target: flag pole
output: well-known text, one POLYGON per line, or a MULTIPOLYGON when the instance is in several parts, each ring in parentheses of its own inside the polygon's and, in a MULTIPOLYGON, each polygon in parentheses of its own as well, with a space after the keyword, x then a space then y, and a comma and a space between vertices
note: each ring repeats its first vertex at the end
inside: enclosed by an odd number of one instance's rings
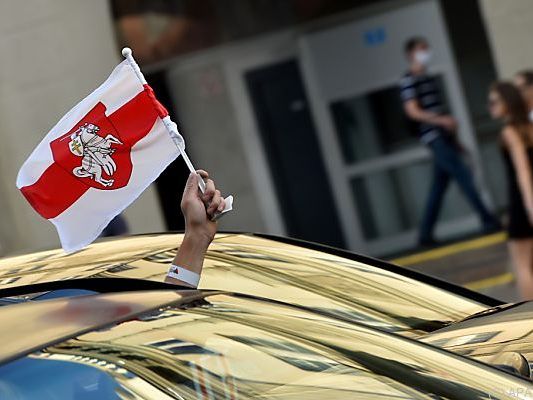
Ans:
MULTIPOLYGON (((193 165, 185 150, 185 144, 183 139, 178 130, 177 126, 171 119, 169 115, 166 115, 162 120, 170 137, 180 153, 190 172, 197 174, 198 177, 198 185, 201 192, 204 193, 206 188, 205 183, 202 177, 198 175, 193 165)), ((122 54, 132 68, 142 85, 147 85, 147 82, 139 66, 136 62, 132 55, 132 51, 129 47, 122 48, 122 54)), ((225 207, 223 211, 212 218, 212 220, 217 220, 225 214, 233 209, 233 196, 231 195, 225 197, 225 207)))
MULTIPOLYGON (((177 126, 170 118, 167 114, 162 120, 173 142, 178 149, 190 172, 195 173, 197 172, 193 165, 185 150, 185 146, 182 138, 178 131, 177 126)), ((143 85, 148 84, 139 66, 132 55, 132 51, 129 47, 122 48, 122 54, 129 63, 138 78, 143 85)), ((199 176, 198 185, 203 194, 205 191, 205 181, 199 176)))

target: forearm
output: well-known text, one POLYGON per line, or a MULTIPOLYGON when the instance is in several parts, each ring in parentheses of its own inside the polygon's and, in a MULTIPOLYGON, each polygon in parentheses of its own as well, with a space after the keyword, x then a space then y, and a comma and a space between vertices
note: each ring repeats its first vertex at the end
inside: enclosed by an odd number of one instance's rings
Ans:
POLYGON ((440 123, 439 119, 443 116, 441 115, 433 112, 421 110, 417 110, 416 112, 412 113, 411 118, 419 122, 421 122, 431 124, 439 125, 440 123))
POLYGON ((532 178, 530 172, 526 170, 527 171, 518 171, 518 180, 520 191, 521 192, 525 207, 528 212, 533 212, 533 185, 531 181, 532 178))
MULTIPOLYGON (((201 275, 204 260, 210 241, 208 237, 199 233, 191 232, 186 231, 184 238, 173 261, 174 265, 181 267, 197 274, 201 275)), ((167 276, 164 282, 186 286, 191 286, 188 284, 178 279, 167 276)))
POLYGON ((528 157, 525 148, 521 145, 516 145, 510 149, 511 155, 515 170, 517 171, 517 181, 524 203, 525 208, 530 212, 533 211, 533 186, 531 168, 528 161, 528 157))
POLYGON ((187 286, 196 288, 199 282, 205 256, 208 248, 216 233, 217 227, 217 222, 211 219, 217 210, 221 212, 225 206, 224 200, 206 171, 198 170, 197 173, 191 173, 188 178, 182 198, 181 207, 185 220, 186 228, 184 237, 165 279, 165 283, 187 286), (205 185, 205 192, 201 194, 198 188, 199 179, 204 179, 205 185))
POLYGON ((407 115, 412 119, 416 121, 425 123, 432 124, 440 125, 444 116, 440 114, 422 109, 419 105, 415 100, 410 100, 404 103, 404 109, 407 115))

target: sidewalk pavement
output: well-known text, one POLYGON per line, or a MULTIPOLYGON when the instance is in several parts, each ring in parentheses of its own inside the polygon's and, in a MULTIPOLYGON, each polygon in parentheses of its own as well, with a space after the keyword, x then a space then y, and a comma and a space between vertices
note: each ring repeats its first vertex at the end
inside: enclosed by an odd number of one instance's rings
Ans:
POLYGON ((391 259, 393 263, 478 291, 506 302, 514 302, 519 300, 512 272, 512 268, 506 245, 506 235, 502 233, 497 233, 444 246, 399 258, 391 259))

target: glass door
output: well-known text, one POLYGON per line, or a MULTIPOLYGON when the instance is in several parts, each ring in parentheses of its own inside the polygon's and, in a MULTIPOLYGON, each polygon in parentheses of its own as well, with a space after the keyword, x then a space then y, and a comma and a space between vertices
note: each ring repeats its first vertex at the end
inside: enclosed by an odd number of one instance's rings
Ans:
MULTIPOLYGON (((385 244, 384 239, 388 241, 402 241, 402 236, 411 241, 416 232, 424 210, 427 195, 432 181, 433 163, 430 155, 421 145, 416 136, 416 128, 412 122, 405 117, 397 85, 397 83, 345 99, 332 101, 329 108, 335 127, 335 136, 342 154, 342 163, 347 175, 348 183, 364 241, 385 244)), ((470 215, 470 209, 457 189, 452 189, 443 205, 440 222, 445 224, 470 215)), ((438 77, 443 92, 445 88, 442 76, 438 77)))

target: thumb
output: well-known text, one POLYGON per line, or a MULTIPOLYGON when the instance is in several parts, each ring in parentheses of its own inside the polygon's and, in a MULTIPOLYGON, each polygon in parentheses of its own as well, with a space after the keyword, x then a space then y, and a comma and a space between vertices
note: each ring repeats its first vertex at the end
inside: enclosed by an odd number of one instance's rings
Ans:
POLYGON ((196 198, 198 195, 197 190, 198 192, 198 175, 195 173, 191 172, 187 180, 184 191, 183 196, 183 198, 196 198))

